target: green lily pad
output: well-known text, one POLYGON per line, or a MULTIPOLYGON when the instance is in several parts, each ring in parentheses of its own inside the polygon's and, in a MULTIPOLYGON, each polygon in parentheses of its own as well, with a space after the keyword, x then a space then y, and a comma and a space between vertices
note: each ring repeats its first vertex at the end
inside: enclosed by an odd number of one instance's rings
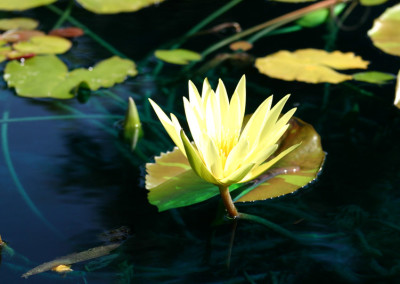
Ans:
POLYGON ((61 37, 44 35, 45 36, 35 36, 31 37, 28 41, 19 42, 13 45, 13 48, 18 51, 26 53, 43 54, 60 54, 64 53, 70 49, 72 45, 70 41, 66 39, 61 37))
POLYGON ((0 10, 15 11, 20 11, 29 9, 41 6, 50 4, 55 2, 58 0, 1 0, 0 3, 0 10))
POLYGON ((0 19, 0 30, 8 30, 17 29, 32 30, 38 27, 39 22, 35 20, 30 18, 11 18, 9 19, 0 19))
POLYGON ((87 69, 79 69, 69 72, 67 67, 59 58, 54 55, 46 55, 44 56, 36 56, 26 60, 22 63, 15 61, 9 62, 6 66, 4 74, 4 78, 9 87, 14 87, 17 94, 24 97, 33 97, 37 98, 42 97, 62 99, 69 99, 74 97, 73 90, 83 85, 92 90, 96 90, 102 87, 111 87, 116 83, 120 83, 128 76, 135 76, 137 73, 134 62, 114 56, 99 63, 95 67, 87 69))
MULTIPOLYGON (((237 202, 260 200, 279 196, 293 192, 314 180, 321 169, 325 154, 322 150, 319 137, 312 126, 294 117, 290 123, 291 125, 285 136, 281 141, 277 154, 289 147, 302 141, 301 145, 270 170, 264 175, 264 180, 256 182, 250 182, 246 184, 235 184, 229 187, 231 192, 240 188, 240 191, 237 202), (265 181, 266 177, 270 177, 269 181, 265 181), (282 174, 287 170, 288 174, 282 174), (296 172, 292 172, 295 168, 296 172), (278 175, 275 173, 282 173, 278 175)), ((160 156, 155 158, 155 162, 146 164, 146 187, 149 191, 148 195, 148 199, 150 203, 158 207, 158 211, 164 211, 169 209, 191 205, 204 201, 219 194, 218 187, 205 181, 196 175, 191 168, 187 159, 177 147, 171 152, 164 153, 160 156)))
POLYGON ((182 49, 176 49, 172 50, 158 50, 155 52, 155 56, 159 59, 166 62, 179 65, 184 65, 188 64, 192 61, 197 61, 201 59, 201 55, 198 53, 190 50, 182 49))
POLYGON ((379 5, 384 3, 388 1, 389 0, 360 0, 360 4, 366 6, 370 6, 379 5))
POLYGON ((84 8, 92 12, 100 14, 110 14, 124 12, 133 12, 154 4, 162 3, 165 0, 77 0, 77 2, 81 4, 84 8))
POLYGON ((362 72, 354 74, 353 73, 353 78, 354 80, 366 82, 376 84, 383 84, 395 79, 395 76, 391 74, 382 72, 373 71, 370 71, 366 72, 362 72))
POLYGON ((374 45, 375 46, 385 52, 392 55, 400 56, 400 28, 399 30, 400 22, 400 3, 390 8, 386 9, 384 13, 374 21, 373 27, 368 31, 368 35, 371 39, 374 45))
MULTIPOLYGON (((324 23, 328 18, 330 13, 329 9, 321 9, 309 13, 304 16, 295 22, 299 25, 308 28, 315 27, 324 23)), ((347 5, 345 3, 341 3, 337 5, 336 4, 333 11, 336 16, 340 14, 344 9, 347 5)))
POLYGON ((302 144, 286 156, 264 174, 264 178, 260 177, 260 181, 256 181, 256 186, 251 187, 243 191, 235 198, 236 202, 245 202, 263 200, 280 196, 294 192, 315 180, 322 167, 326 155, 322 148, 319 135, 311 125, 297 118, 292 118, 290 122, 290 126, 286 132, 279 146, 278 152, 298 143, 302 144))

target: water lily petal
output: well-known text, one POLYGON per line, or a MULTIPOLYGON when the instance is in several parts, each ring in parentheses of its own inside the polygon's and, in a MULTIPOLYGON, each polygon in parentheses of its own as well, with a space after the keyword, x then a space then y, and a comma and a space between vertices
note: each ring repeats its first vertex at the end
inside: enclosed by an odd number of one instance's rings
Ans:
POLYGON ((249 144, 247 140, 243 139, 232 149, 227 158, 225 164, 224 171, 226 175, 229 175, 239 167, 242 162, 242 157, 240 156, 246 155, 246 154, 249 150, 249 144))
POLYGON ((218 85, 215 93, 217 97, 217 99, 219 103, 219 107, 220 111, 219 111, 221 118, 221 125, 225 126, 227 123, 228 118, 229 102, 228 95, 225 86, 222 81, 223 80, 219 79, 219 83, 218 85))
POLYGON ((180 135, 182 141, 187 155, 188 160, 194 172, 199 176, 208 182, 215 184, 220 184, 217 180, 207 168, 197 151, 190 142, 187 137, 183 130, 181 130, 180 135))
POLYGON ((219 152, 214 142, 211 138, 204 134, 203 133, 202 141, 204 144, 203 152, 201 152, 202 155, 205 163, 210 172, 218 179, 222 178, 223 174, 222 162, 220 157, 219 156, 219 152))
POLYGON ((167 116, 155 102, 150 99, 149 100, 153 108, 156 113, 162 124, 173 141, 178 147, 182 152, 182 153, 186 155, 185 149, 181 140, 180 135, 181 128, 178 121, 175 116, 171 114, 171 116, 174 121, 174 122, 170 120, 167 116))
POLYGON ((184 103, 184 107, 188 125, 194 141, 196 145, 200 152, 204 149, 200 149, 201 144, 200 140, 202 135, 201 126, 199 122, 199 118, 196 114, 195 111, 190 103, 185 96, 183 99, 184 103))
POLYGON ((189 80, 188 86, 189 92, 189 100, 191 105, 196 109, 199 114, 202 114, 201 107, 201 98, 197 89, 193 82, 189 80))
POLYGON ((241 180, 252 170, 255 165, 252 162, 251 164, 245 165, 239 168, 226 178, 220 180, 220 183, 224 185, 230 185, 236 183, 241 183, 241 180))

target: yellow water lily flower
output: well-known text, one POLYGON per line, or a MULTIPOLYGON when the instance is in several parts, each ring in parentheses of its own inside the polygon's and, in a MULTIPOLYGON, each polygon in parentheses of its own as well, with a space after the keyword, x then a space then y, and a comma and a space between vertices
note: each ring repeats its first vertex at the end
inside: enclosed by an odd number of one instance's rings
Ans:
POLYGON ((219 187, 223 199, 230 198, 228 186, 235 183, 243 183, 254 179, 266 171, 279 160, 297 147, 299 145, 293 145, 276 156, 272 156, 278 147, 277 143, 288 127, 288 122, 296 110, 295 107, 280 117, 282 109, 289 98, 289 94, 282 99, 272 108, 272 96, 268 97, 257 109, 243 128, 246 99, 246 81, 244 75, 239 82, 233 95, 229 101, 226 89, 221 79, 214 93, 207 79, 204 80, 201 97, 193 82, 189 81, 189 99, 183 97, 185 112, 193 141, 189 140, 175 115, 171 114, 169 118, 154 101, 150 101, 156 113, 164 127, 174 142, 186 157, 195 173, 205 180, 219 187))

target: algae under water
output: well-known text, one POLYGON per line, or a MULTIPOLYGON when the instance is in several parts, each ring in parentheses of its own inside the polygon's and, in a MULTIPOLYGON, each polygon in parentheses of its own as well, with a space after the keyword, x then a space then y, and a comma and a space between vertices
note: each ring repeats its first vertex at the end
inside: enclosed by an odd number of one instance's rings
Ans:
MULTIPOLYGON (((0 99, 1 152, 0 157, 0 236, 7 246, 1 248, 0 283, 302 283, 320 283, 329 278, 334 283, 395 283, 400 273, 400 226, 398 219, 400 212, 400 111, 393 106, 394 82, 378 85, 350 81, 337 85, 290 82, 269 78, 259 73, 248 59, 224 61, 208 69, 199 63, 189 79, 182 75, 182 67, 166 64, 155 74, 158 62, 151 54, 154 50, 179 37, 228 1, 168 1, 136 12, 98 16, 78 7, 73 9, 72 16, 138 64, 139 75, 113 87, 93 92, 87 98, 82 92, 77 99, 59 101, 21 98, 1 80, 0 99), (239 220, 236 225, 232 251, 229 247, 234 228, 232 224, 212 226, 220 199, 216 198, 196 205, 158 213, 156 207, 149 204, 144 186, 144 165, 162 152, 172 149, 172 144, 147 103, 148 96, 161 102, 170 113, 183 110, 181 96, 187 96, 187 78, 199 85, 205 76, 215 87, 219 78, 223 78, 230 95, 242 73, 247 77, 248 113, 272 93, 278 99, 289 93, 293 94, 286 109, 297 106, 296 116, 312 124, 321 136, 324 150, 328 153, 322 173, 314 184, 293 194, 265 201, 238 205, 239 210, 263 217, 302 239, 297 241, 258 224, 239 220), (129 227, 132 233, 114 254, 72 266, 73 271, 65 276, 48 271, 22 280, 21 275, 36 266, 62 256, 104 245, 102 233, 123 226, 129 227), (138 151, 134 153, 119 139, 116 125, 123 119, 129 97, 133 97, 138 107, 145 135, 138 143, 138 151), (230 269, 225 265, 230 252, 230 269)), ((376 17, 395 2, 390 0, 386 5, 356 8, 344 23, 352 29, 337 29, 329 22, 315 28, 280 34, 259 39, 250 52, 258 57, 284 49, 316 48, 354 52, 371 62, 370 69, 396 74, 400 65, 399 58, 385 54, 374 47, 366 35, 376 17)), ((293 5, 258 0, 241 2, 204 28, 209 29, 220 23, 237 22, 244 29, 293 10, 293 5)), ((73 39, 73 48, 67 53, 59 56, 70 68, 87 67, 113 55, 88 36, 73 39)), ((235 29, 228 28, 216 33, 199 34, 186 42, 184 48, 199 51, 234 33, 235 29)), ((24 12, 2 12, 1 16, 21 15, 38 19, 43 30, 49 30, 60 17, 44 6, 24 12)), ((65 10, 68 2, 60 1, 55 6, 65 10)))

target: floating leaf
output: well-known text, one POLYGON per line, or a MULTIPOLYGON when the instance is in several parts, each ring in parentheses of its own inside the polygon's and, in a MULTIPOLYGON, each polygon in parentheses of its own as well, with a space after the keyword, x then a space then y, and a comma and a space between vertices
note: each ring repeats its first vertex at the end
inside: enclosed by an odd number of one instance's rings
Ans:
POLYGON ((37 30, 10 30, 0 35, 0 39, 9 42, 13 42, 26 41, 35 36, 42 36, 46 35, 42 32, 37 30))
POLYGON ((377 84, 382 84, 387 82, 388 81, 395 79, 395 76, 391 74, 382 72, 372 71, 368 71, 370 72, 364 72, 353 74, 353 79, 359 81, 360 81, 377 84))
POLYGON ((49 36, 46 35, 42 36, 35 36, 30 38, 29 41, 19 42, 13 45, 13 48, 18 51, 26 53, 43 54, 60 54, 64 53, 70 49, 72 44, 69 40, 60 37, 54 36, 49 36))
POLYGON ((197 61, 201 59, 201 55, 199 53, 192 51, 184 49, 176 49, 172 50, 158 50, 155 52, 155 56, 159 59, 169 63, 181 65, 184 65, 189 63, 192 61, 197 61))
POLYGON ((394 104, 396 107, 400 109, 400 69, 397 76, 396 90, 394 104))
POLYGON ((372 28, 368 31, 368 35, 371 39, 374 45, 375 46, 385 52, 392 55, 400 56, 400 28, 399 30, 400 22, 400 3, 394 6, 385 10, 385 11, 380 17, 375 20, 372 28))
MULTIPOLYGON (((328 18, 330 13, 330 9, 321 9, 308 13, 304 16, 295 22, 298 24, 298 25, 309 28, 318 26, 325 22, 328 18)), ((347 5, 345 3, 341 3, 339 4, 334 6, 334 8, 333 12, 335 16, 339 15, 344 9, 347 5)))
POLYGON ((20 11, 33 8, 44 5, 47 5, 57 1, 58 0, 1 0, 0 3, 0 10, 15 11, 20 11))
POLYGON ((271 77, 284 80, 291 81, 295 80, 310 83, 319 83, 323 82, 334 83, 339 83, 347 80, 351 80, 352 76, 336 72, 334 69, 340 70, 356 68, 366 69, 369 62, 364 60, 360 57, 351 52, 343 53, 339 51, 327 52, 323 50, 313 49, 302 49, 294 52, 283 50, 262 58, 257 58, 255 64, 260 73, 264 74, 271 77))
POLYGON ((229 46, 231 50, 235 50, 233 51, 239 50, 246 51, 252 49, 253 45, 249 42, 245 41, 236 41, 238 42, 234 42, 229 46))
POLYGON ((75 27, 65 27, 67 28, 63 28, 55 29, 49 32, 49 35, 57 36, 62 37, 70 38, 82 36, 84 33, 82 29, 75 27))
POLYGON ((271 0, 277 2, 293 3, 299 3, 310 2, 317 1, 315 0, 271 0))
POLYGON ((165 0, 77 0, 77 2, 81 4, 84 8, 92 12, 100 14, 108 14, 124 12, 131 12, 136 11, 151 5, 160 3, 165 0))
POLYGON ((384 3, 388 1, 389 0, 360 0, 360 4, 366 6, 370 6, 379 5, 384 3))
POLYGON ((83 84, 91 90, 96 90, 102 87, 110 87, 125 80, 126 76, 133 76, 137 74, 134 62, 114 56, 99 63, 94 68, 84 69, 79 69, 69 72, 66 66, 60 59, 53 55, 47 55, 45 56, 36 56, 26 60, 22 63, 15 61, 9 62, 6 66, 4 74, 4 78, 7 82, 9 87, 15 87, 16 93, 21 96, 28 97, 45 97, 63 99, 68 99, 74 97, 72 91, 83 84))
MULTIPOLYGON (((280 161, 270 170, 263 176, 273 177, 267 181, 263 181, 258 187, 254 187, 254 182, 242 185, 237 184, 230 186, 230 191, 246 188, 241 193, 238 202, 261 200, 278 196, 290 193, 306 185, 315 179, 321 168, 325 155, 321 147, 320 138, 312 126, 294 117, 290 122, 290 127, 281 141, 280 146, 276 154, 278 154, 292 145, 302 142, 299 147, 280 161), (286 170, 289 174, 283 174, 286 170), (290 172, 296 170, 294 174, 290 172), (247 190, 253 190, 248 193, 247 190)), ((161 156, 155 158, 155 163, 147 163, 146 188, 149 190, 148 197, 150 203, 158 207, 159 212, 174 208, 186 206, 201 202, 220 194, 217 186, 206 182, 195 174, 191 168, 186 157, 175 147, 174 151, 161 154, 161 156)))
POLYGON ((325 157, 325 153, 322 149, 319 135, 311 125, 297 118, 292 118, 290 122, 290 126, 280 144, 277 153, 297 143, 301 143, 301 145, 279 161, 276 165, 263 176, 267 177, 257 186, 248 192, 246 191, 242 192, 236 202, 244 202, 262 200, 280 196, 291 193, 305 186, 315 180, 322 167, 325 157))
POLYGON ((35 29, 38 25, 39 24, 36 20, 29 18, 12 18, 10 19, 0 19, 0 30, 7 30, 18 29, 31 30, 35 29))

